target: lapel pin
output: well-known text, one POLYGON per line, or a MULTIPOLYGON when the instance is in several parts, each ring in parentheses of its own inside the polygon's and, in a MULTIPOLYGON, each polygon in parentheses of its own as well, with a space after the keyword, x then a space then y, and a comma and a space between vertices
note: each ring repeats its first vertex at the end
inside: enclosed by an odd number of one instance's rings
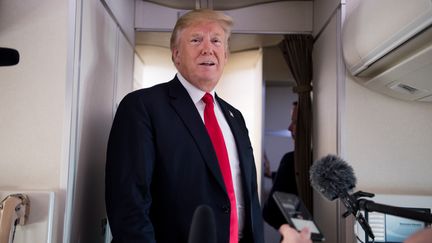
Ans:
POLYGON ((232 112, 230 110, 229 113, 231 116, 232 117, 234 118, 234 116, 232 112))

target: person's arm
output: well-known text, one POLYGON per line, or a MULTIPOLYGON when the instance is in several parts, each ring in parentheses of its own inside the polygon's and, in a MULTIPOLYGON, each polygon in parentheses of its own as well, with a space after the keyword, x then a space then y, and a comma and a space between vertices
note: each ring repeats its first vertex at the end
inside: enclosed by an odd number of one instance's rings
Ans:
POLYGON ((273 198, 274 191, 277 191, 293 193, 293 189, 290 189, 296 187, 295 183, 294 172, 292 156, 293 156, 293 151, 284 155, 279 165, 275 179, 268 197, 264 204, 263 211, 263 217, 265 221, 278 231, 281 225, 287 222, 273 198))
POLYGON ((144 106, 140 104, 137 95, 128 95, 121 103, 117 111, 110 134, 107 152, 106 175, 105 181, 106 185, 106 192, 105 196, 108 219, 113 237, 113 242, 117 243, 124 242, 132 243, 135 242, 142 242, 155 243, 153 226, 149 216, 151 202, 150 187, 154 163, 154 145, 152 141, 152 132, 150 120, 144 106))
POLYGON ((311 234, 308 228, 303 228, 300 233, 294 229, 287 224, 283 224, 279 229, 279 231, 281 234, 283 238, 281 242, 282 243, 312 243, 311 239, 310 238, 311 234))

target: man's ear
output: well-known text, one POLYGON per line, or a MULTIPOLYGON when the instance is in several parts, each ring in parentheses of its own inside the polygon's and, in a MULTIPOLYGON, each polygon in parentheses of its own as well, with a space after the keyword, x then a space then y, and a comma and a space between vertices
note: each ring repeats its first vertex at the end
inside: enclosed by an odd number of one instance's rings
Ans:
POLYGON ((226 47, 225 52, 224 64, 226 64, 228 60, 230 53, 229 49, 230 48, 226 47))
POLYGON ((173 48, 172 51, 172 59, 175 65, 179 64, 180 60, 179 59, 179 50, 177 48, 173 48))

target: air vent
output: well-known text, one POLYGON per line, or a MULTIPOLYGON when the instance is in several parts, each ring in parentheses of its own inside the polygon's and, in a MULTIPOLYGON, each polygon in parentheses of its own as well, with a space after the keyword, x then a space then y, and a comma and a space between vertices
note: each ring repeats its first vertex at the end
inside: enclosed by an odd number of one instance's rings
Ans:
POLYGON ((419 90, 417 88, 410 86, 406 84, 400 83, 399 83, 392 85, 390 88, 395 91, 398 92, 402 93, 415 94, 419 92, 419 90))
POLYGON ((427 96, 431 94, 432 93, 428 90, 415 87, 411 84, 399 82, 393 82, 386 86, 392 91, 389 92, 397 93, 403 96, 416 97, 416 98, 412 100, 417 100, 427 96))

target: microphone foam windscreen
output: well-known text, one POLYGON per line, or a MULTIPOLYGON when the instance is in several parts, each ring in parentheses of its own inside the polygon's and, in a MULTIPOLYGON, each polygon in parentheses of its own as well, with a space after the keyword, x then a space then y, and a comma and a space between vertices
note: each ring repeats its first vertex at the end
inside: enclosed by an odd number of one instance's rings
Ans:
POLYGON ((319 160, 314 162, 310 169, 310 178, 311 184, 314 189, 318 191, 325 197, 329 200, 333 200, 339 197, 340 194, 342 193, 351 191, 356 185, 356 178, 353 170, 351 166, 347 164, 344 160, 335 155, 327 155, 319 160))
POLYGON ((9 48, 6 48, 0 47, 0 66, 9 66, 16 65, 19 61, 19 57, 20 59, 19 53, 17 50, 9 48))
POLYGON ((205 205, 200 205, 195 211, 192 220, 191 227, 189 232, 189 236, 188 243, 204 243, 202 242, 211 243, 216 243, 217 239, 216 232, 216 226, 215 219, 213 211, 209 206, 205 205))

